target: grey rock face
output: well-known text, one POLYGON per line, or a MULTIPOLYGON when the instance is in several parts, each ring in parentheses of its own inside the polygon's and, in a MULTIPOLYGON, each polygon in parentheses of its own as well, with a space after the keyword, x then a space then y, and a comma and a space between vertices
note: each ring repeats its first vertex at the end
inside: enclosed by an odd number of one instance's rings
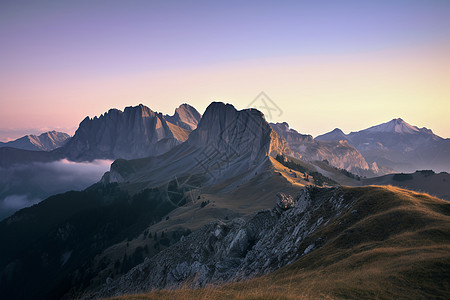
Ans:
POLYGON ((0 147, 10 147, 18 149, 37 151, 50 151, 63 146, 70 140, 70 136, 66 133, 53 131, 42 133, 42 134, 38 136, 34 135, 28 135, 13 141, 5 143, 0 143, 0 147))
POLYGON ((281 203, 288 203, 287 207, 280 209, 278 204, 275 209, 262 211, 247 219, 235 219, 226 224, 219 221, 207 225, 129 271, 127 274, 103 286, 97 293, 89 295, 88 297, 103 297, 131 293, 137 293, 162 288, 176 288, 188 283, 194 286, 199 287, 212 283, 222 283, 232 280, 242 280, 265 274, 275 270, 320 247, 324 242, 321 237, 317 240, 311 240, 310 236, 323 224, 327 223, 330 219, 351 210, 352 200, 344 199, 338 189, 333 189, 328 197, 316 197, 313 192, 306 190, 299 195, 294 200, 291 196, 280 194, 281 203), (327 207, 327 215, 322 214, 324 205, 327 207))
POLYGON ((293 129, 290 129, 288 124, 285 122, 283 123, 271 123, 271 127, 288 142, 291 149, 298 154, 299 157, 307 161, 318 161, 326 160, 335 167, 347 170, 361 175, 365 175, 369 172, 377 173, 378 169, 372 169, 371 167, 366 161, 359 151, 345 141, 318 141, 309 135, 304 135, 299 133, 293 129))
POLYGON ((176 178, 191 178, 196 177, 196 185, 208 186, 218 184, 233 179, 224 187, 224 191, 231 190, 244 183, 260 172, 269 161, 268 155, 285 154, 293 154, 286 141, 280 137, 272 130, 261 112, 254 109, 250 109, 238 111, 231 105, 218 102, 213 102, 206 110, 197 128, 191 132, 187 141, 161 156, 142 160, 136 163, 132 161, 116 160, 111 166, 109 182, 145 182, 147 186, 160 186, 176 178))
POLYGON ((61 150, 69 159, 76 160, 90 160, 98 158, 105 158, 110 159, 123 158, 128 159, 145 157, 164 153, 186 140, 189 132, 188 131, 166 121, 161 113, 157 113, 142 104, 135 107, 126 107, 123 112, 113 108, 103 115, 91 119, 87 117, 80 123, 79 127, 74 136, 61 150))
POLYGON ((266 121, 263 114, 259 111, 255 109, 248 109, 237 111, 233 105, 219 102, 213 102, 207 108, 197 128, 190 136, 188 142, 192 145, 204 147, 212 147, 221 152, 239 155, 243 153, 250 153, 250 159, 253 161, 262 161, 266 156, 276 152, 281 153, 292 152, 286 142, 273 132, 270 126, 266 121))
POLYGON ((286 195, 283 193, 277 193, 277 205, 276 209, 280 211, 280 212, 294 207, 295 205, 294 201, 291 195, 286 195))
POLYGON ((198 123, 199 123, 202 116, 196 109, 188 104, 184 103, 177 108, 173 116, 165 115, 165 119, 169 122, 187 130, 191 131, 197 128, 198 123))

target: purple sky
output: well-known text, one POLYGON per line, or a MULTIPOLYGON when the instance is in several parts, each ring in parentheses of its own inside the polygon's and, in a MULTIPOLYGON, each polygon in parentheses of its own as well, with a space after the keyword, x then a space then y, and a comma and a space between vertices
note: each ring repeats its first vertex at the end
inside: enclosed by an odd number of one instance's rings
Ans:
POLYGON ((231 1, 14 1, 2 0, 0 6, 0 133, 19 129, 54 128, 71 130, 87 115, 98 115, 112 107, 120 108, 141 103, 170 114, 177 105, 187 101, 203 112, 208 103, 215 100, 227 101, 242 109, 262 90, 278 100, 286 113, 279 121, 285 120, 301 132, 318 134, 340 126, 346 131, 361 129, 399 116, 414 125, 431 127, 438 134, 449 137, 450 129, 442 111, 449 108, 449 89, 450 1, 257 1, 251 2, 231 1), (312 117, 303 122, 291 112, 299 112, 306 105, 312 117), (345 117, 320 119, 334 113, 345 117), (330 101, 341 104, 328 110, 330 101), (397 105, 385 107, 393 101, 398 101, 397 105), (261 68, 270 73, 261 75, 261 68), (367 104, 362 107, 357 99, 367 104))

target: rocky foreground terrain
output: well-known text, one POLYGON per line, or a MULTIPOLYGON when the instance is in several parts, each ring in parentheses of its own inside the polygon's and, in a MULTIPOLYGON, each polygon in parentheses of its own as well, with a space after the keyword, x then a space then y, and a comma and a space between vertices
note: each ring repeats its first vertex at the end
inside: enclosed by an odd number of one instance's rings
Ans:
POLYGON ((217 222, 208 224, 201 229, 184 238, 176 244, 134 268, 127 274, 114 281, 109 278, 106 284, 99 292, 90 296, 95 298, 130 293, 142 292, 156 289, 179 288, 187 283, 195 287, 201 287, 207 284, 223 283, 232 280, 243 280, 269 273, 294 261, 299 257, 319 247, 325 242, 321 239, 311 240, 310 237, 321 225, 326 224, 333 218, 346 213, 352 203, 353 199, 346 199, 340 189, 330 189, 328 197, 315 197, 313 189, 307 189, 294 198, 279 192, 276 206, 271 210, 264 210, 246 219, 238 218, 227 223, 217 222))
POLYGON ((436 198, 392 187, 340 188, 308 188, 294 198, 280 193, 274 209, 261 211, 245 219, 239 218, 226 223, 218 222, 208 224, 152 258, 146 260, 123 276, 113 280, 109 277, 101 289, 83 296, 87 298, 99 298, 117 295, 143 293, 141 299, 172 299, 182 297, 208 297, 226 299, 237 297, 244 298, 296 298, 302 295, 307 299, 328 297, 335 298, 427 298, 444 299, 448 296, 449 238, 449 203, 436 198), (230 281, 238 283, 221 285, 230 281))

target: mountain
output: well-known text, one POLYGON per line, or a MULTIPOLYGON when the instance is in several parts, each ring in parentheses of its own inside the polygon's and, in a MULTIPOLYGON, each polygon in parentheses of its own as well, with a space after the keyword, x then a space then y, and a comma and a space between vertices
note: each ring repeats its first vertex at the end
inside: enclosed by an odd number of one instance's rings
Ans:
POLYGON ((130 184, 144 184, 148 186, 156 186, 177 178, 197 176, 206 185, 215 184, 236 177, 235 185, 249 180, 267 161, 269 155, 274 156, 281 154, 294 155, 288 143, 275 132, 271 128, 264 118, 262 113, 254 109, 249 109, 238 111, 230 104, 226 104, 219 102, 213 102, 207 108, 197 127, 189 136, 186 142, 174 148, 160 156, 137 160, 116 160, 111 166, 109 177, 110 182, 130 182, 130 184))
POLYGON ((165 119, 169 122, 187 130, 191 131, 195 129, 200 121, 201 115, 196 109, 188 104, 184 103, 179 106, 175 111, 174 116, 165 115, 165 119))
MULTIPOLYGON (((290 286, 295 288, 289 299, 309 285, 317 286, 314 296, 362 298, 373 296, 402 298, 414 288, 415 295, 426 298, 431 295, 446 295, 442 271, 448 266, 448 203, 430 196, 397 188, 372 186, 352 188, 339 186, 338 181, 343 184, 363 185, 363 178, 322 161, 305 162, 298 159, 286 140, 269 125, 261 112, 254 109, 237 110, 230 104, 215 102, 209 105, 195 129, 180 143, 160 155, 128 160, 116 159, 100 182, 80 192, 69 192, 53 196, 31 207, 20 210, 0 223, 0 237, 6 246, 0 248, 0 294, 9 299, 37 298, 56 299, 97 298, 116 294, 146 292, 157 288, 200 287, 210 283, 219 290, 205 290, 214 294, 221 289, 229 289, 228 282, 237 281, 244 291, 252 290, 252 282, 265 282, 257 288, 264 293, 276 290, 278 294, 290 292, 290 286), (389 281, 399 285, 401 289, 392 288, 389 281)), ((151 112, 138 107, 121 113, 113 111, 109 126, 152 120, 177 128, 158 113, 151 117, 151 112), (135 117, 136 109, 138 115, 149 114, 143 118, 135 117), (123 121, 125 113, 130 123, 123 121)), ((221 298, 232 298, 237 294, 224 291, 221 298)), ((266 295, 252 294, 244 297, 274 298, 266 295)), ((203 288, 186 292, 203 293, 203 288)), ((298 137, 293 132, 291 141, 298 137)))
POLYGON ((369 163, 375 162, 378 166, 384 166, 397 171, 408 172, 413 172, 419 169, 432 169, 436 171, 443 171, 450 172, 450 139, 444 139, 434 134, 430 129, 413 126, 399 118, 382 124, 374 126, 364 130, 349 133, 348 135, 336 134, 336 129, 329 133, 316 137, 316 140, 323 141, 335 141, 345 139, 360 152, 369 163))
POLYGON ((80 124, 74 136, 64 147, 60 149, 64 156, 72 160, 78 161, 83 160, 124 158, 129 159, 162 154, 177 145, 185 141, 189 135, 189 131, 167 121, 162 114, 153 111, 141 104, 137 107, 126 107, 123 112, 116 109, 112 109, 99 117, 90 118, 86 117, 80 124))
POLYGON ((309 188, 294 197, 280 192, 274 209, 261 211, 245 219, 239 218, 229 222, 216 221, 208 224, 117 278, 106 280, 101 290, 83 295, 89 298, 102 298, 118 296, 127 300, 133 297, 146 299, 195 298, 257 298, 266 299, 279 298, 294 299, 339 298, 363 299, 382 298, 434 298, 445 299, 450 295, 446 285, 446 271, 450 266, 450 242, 449 203, 439 199, 392 187, 372 187, 355 188, 343 187, 327 189, 309 188))
POLYGON ((0 147, 8 147, 20 149, 24 150, 41 151, 50 151, 63 146, 69 141, 70 137, 68 134, 62 132, 51 131, 40 134, 39 136, 33 135, 27 135, 16 140, 5 143, 0 143, 0 147))
POLYGON ((281 136, 287 141, 290 147, 302 160, 309 161, 326 160, 333 166, 361 175, 368 176, 373 176, 381 171, 373 165, 369 165, 358 151, 345 140, 329 141, 317 141, 312 136, 300 134, 296 130, 289 128, 289 124, 285 123, 271 123, 271 127, 281 136))
POLYGON ((70 192, 51 197, 32 207, 21 210, 0 223, 0 237, 8 241, 9 246, 0 250, 0 291, 11 299, 34 295, 46 298, 59 298, 66 293, 74 293, 72 298, 77 298, 79 292, 88 287, 96 287, 105 280, 111 265, 115 273, 122 274, 138 263, 143 261, 145 255, 154 255, 197 226, 202 226, 214 218, 228 219, 258 211, 272 206, 273 198, 280 188, 290 191, 298 191, 301 187, 288 187, 286 179, 274 170, 270 156, 285 152, 290 154, 288 144, 274 132, 259 111, 249 110, 238 111, 231 105, 212 103, 207 109, 202 120, 186 142, 159 156, 132 160, 119 159, 114 162, 110 171, 101 182, 81 192, 70 192), (148 226, 162 226, 168 239, 160 232, 150 239, 146 239, 148 226), (24 283, 31 282, 26 289, 19 289, 24 283), (136 246, 137 241, 147 243, 142 246, 136 246), (176 210, 175 214, 167 215, 171 210, 176 210), (99 265, 98 257, 105 257, 99 265), (176 228, 170 228, 173 221, 176 228))
POLYGON ((336 128, 330 132, 316 137, 316 140, 321 141, 334 141, 347 140, 347 137, 341 129, 337 128, 336 128))

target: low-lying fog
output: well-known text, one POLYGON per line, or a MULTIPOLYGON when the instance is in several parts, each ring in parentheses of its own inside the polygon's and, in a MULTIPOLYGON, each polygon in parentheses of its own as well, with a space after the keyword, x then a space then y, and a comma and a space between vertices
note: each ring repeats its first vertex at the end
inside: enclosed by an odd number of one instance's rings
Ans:
POLYGON ((103 174, 108 171, 112 161, 108 160, 96 160, 92 162, 83 162, 79 163, 73 162, 63 159, 63 160, 47 163, 37 163, 18 165, 7 168, 0 168, 0 221, 9 216, 19 209, 33 205, 52 195, 72 190, 82 190, 100 180, 103 174))

